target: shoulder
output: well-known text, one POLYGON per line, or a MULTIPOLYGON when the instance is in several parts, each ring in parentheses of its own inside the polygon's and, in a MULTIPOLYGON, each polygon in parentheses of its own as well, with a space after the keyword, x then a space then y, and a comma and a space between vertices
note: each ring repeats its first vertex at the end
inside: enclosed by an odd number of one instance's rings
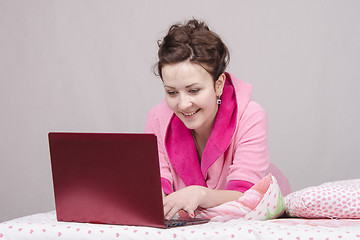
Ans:
POLYGON ((149 117, 156 118, 167 118, 172 115, 173 112, 171 110, 166 103, 166 102, 164 99, 162 102, 154 106, 148 113, 148 119, 149 117))
POLYGON ((238 117, 238 129, 248 129, 260 124, 264 127, 266 128, 267 122, 267 116, 266 112, 261 105, 254 101, 250 101, 244 110, 241 116, 238 117))
POLYGON ((250 101, 246 108, 244 110, 242 115, 238 118, 237 125, 235 132, 235 136, 236 142, 242 142, 247 141, 251 139, 262 137, 266 137, 267 133, 267 117, 266 112, 261 105, 254 101, 250 101))
POLYGON ((242 117, 244 118, 255 115, 261 117, 259 116, 266 117, 266 112, 262 106, 258 103, 254 101, 250 101, 246 107, 245 109, 242 117))
POLYGON ((238 111, 238 117, 237 115, 238 120, 239 120, 250 117, 250 116, 257 115, 266 116, 266 112, 260 104, 256 102, 251 99, 252 89, 252 85, 246 82, 239 78, 237 78, 233 75, 229 73, 228 72, 228 77, 230 78, 234 88, 235 92, 238 111))
POLYGON ((148 112, 146 124, 146 131, 156 132, 160 131, 162 132, 166 129, 173 114, 173 112, 169 108, 166 103, 164 99, 162 102, 156 105, 148 112))

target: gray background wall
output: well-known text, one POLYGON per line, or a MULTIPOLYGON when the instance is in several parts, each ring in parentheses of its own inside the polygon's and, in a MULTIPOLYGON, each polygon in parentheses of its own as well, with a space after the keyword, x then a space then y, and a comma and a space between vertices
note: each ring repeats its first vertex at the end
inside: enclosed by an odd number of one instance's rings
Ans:
POLYGON ((0 0, 0 222, 13 218, 54 209, 54 204, 47 137, 48 131, 119 132, 143 132, 147 111, 164 97, 161 82, 152 74, 152 66, 156 62, 157 40, 163 36, 170 24, 194 17, 207 21, 210 28, 217 32, 229 46, 232 56, 229 71, 248 82, 254 86, 253 99, 261 103, 268 113, 269 123, 269 143, 272 162, 285 172, 295 190, 333 180, 359 178, 360 108, 359 80, 360 76, 360 1, 340 0, 272 0, 201 1, 187 0, 178 1, 160 0, 149 1, 41 0, 0 0))

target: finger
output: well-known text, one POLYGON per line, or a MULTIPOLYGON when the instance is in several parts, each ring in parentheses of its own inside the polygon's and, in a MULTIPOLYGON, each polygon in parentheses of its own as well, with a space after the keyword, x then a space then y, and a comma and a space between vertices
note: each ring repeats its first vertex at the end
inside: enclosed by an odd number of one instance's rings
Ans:
POLYGON ((189 214, 185 211, 183 210, 179 210, 178 212, 180 219, 189 219, 190 218, 189 214))
POLYGON ((173 195, 172 194, 168 195, 164 194, 163 197, 163 204, 164 206, 171 202, 173 198, 173 195))
POLYGON ((177 213, 177 211, 181 209, 181 208, 176 205, 172 200, 171 197, 167 196, 166 196, 164 200, 163 207, 164 215, 165 219, 169 220, 170 219, 177 213))
POLYGON ((176 207, 172 207, 174 208, 171 208, 165 216, 165 219, 168 220, 172 219, 175 215, 180 209, 176 207))
POLYGON ((186 209, 187 210, 184 209, 188 214, 190 218, 195 218, 195 214, 193 209, 188 209, 190 208, 186 209))
POLYGON ((164 204, 163 208, 164 214, 164 216, 167 216, 170 211, 172 208, 173 207, 169 204, 164 204))

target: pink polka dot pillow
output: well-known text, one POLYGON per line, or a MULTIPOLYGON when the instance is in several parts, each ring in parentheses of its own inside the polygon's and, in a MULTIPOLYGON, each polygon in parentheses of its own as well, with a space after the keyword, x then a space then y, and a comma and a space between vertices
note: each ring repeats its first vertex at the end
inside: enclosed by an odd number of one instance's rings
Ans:
POLYGON ((317 186, 311 187, 295 192, 291 193, 285 197, 286 211, 288 215, 293 217, 316 218, 350 218, 355 219, 360 218, 360 179, 353 179, 355 180, 350 180, 330 182, 317 186))

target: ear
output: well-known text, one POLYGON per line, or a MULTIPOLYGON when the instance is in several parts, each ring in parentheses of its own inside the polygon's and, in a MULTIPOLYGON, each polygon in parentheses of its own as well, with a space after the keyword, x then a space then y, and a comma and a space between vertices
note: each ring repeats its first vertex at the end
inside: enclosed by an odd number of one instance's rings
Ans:
POLYGON ((226 77, 225 73, 222 73, 219 77, 217 81, 215 83, 215 90, 217 97, 220 97, 222 95, 224 86, 225 84, 226 77))

